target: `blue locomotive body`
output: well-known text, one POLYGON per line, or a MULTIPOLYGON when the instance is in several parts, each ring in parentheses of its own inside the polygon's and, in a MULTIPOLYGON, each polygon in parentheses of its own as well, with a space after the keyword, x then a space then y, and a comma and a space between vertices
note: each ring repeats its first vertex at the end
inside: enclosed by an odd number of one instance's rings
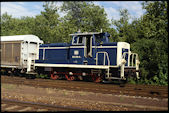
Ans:
MULTIPOLYGON (((108 38, 110 34, 106 33, 96 32, 94 32, 90 33, 81 33, 69 34, 72 36, 72 40, 70 44, 66 43, 60 43, 44 44, 40 45, 39 50, 39 58, 36 62, 36 67, 47 68, 48 68, 48 71, 57 73, 62 72, 67 73, 67 76, 71 75, 70 72, 73 73, 71 74, 76 73, 76 70, 81 69, 80 75, 77 76, 79 76, 83 74, 81 73, 87 73, 83 75, 91 74, 92 76, 94 72, 93 70, 97 71, 97 76, 103 75, 102 76, 102 78, 106 79, 125 79, 124 69, 137 70, 138 66, 138 65, 136 67, 136 63, 138 64, 138 58, 135 58, 136 61, 134 67, 132 61, 132 66, 130 66, 130 56, 132 55, 130 49, 130 44, 129 44, 125 42, 109 42, 108 38), (120 70, 122 72, 119 72, 119 68, 120 70), (113 71, 115 70, 116 72, 113 71)), ((139 55, 135 55, 136 57, 139 55)))
MULTIPOLYGON (((115 66, 117 65, 117 46, 118 42, 114 42, 102 41, 102 44, 96 43, 95 42, 95 38, 93 35, 92 41, 92 45, 91 47, 87 47, 84 42, 81 43, 77 42, 75 43, 76 40, 73 36, 74 40, 70 41, 73 43, 69 44, 65 43, 60 43, 44 44, 40 46, 39 53, 39 60, 36 60, 36 63, 42 63, 61 64, 78 64, 96 65, 96 53, 101 52, 107 52, 109 56, 110 61, 110 65, 115 66), (91 55, 87 55, 87 53, 91 53, 91 55)), ((98 56, 98 65, 104 65, 108 65, 108 60, 109 59, 105 58, 105 64, 104 64, 103 60, 105 56, 104 53, 100 53, 98 56)), ((122 53, 124 52, 128 52, 130 48, 120 48, 122 49, 122 53)), ((108 38, 107 36, 106 38, 108 38)))
POLYGON ((65 64, 69 63, 68 60, 68 52, 69 44, 61 43, 57 44, 59 43, 55 44, 44 44, 40 46, 39 53, 39 60, 36 60, 36 63, 45 63, 60 64, 65 64))

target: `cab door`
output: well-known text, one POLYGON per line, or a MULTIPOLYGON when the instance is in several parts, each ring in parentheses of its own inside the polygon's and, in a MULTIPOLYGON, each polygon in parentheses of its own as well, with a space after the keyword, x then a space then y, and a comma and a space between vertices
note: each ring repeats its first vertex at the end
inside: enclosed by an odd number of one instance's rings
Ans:
POLYGON ((86 36, 85 39, 86 40, 85 43, 85 57, 87 58, 88 57, 92 57, 92 37, 90 36, 86 36))
POLYGON ((84 57, 84 62, 83 60, 84 64, 88 65, 86 64, 90 65, 94 65, 96 62, 95 63, 95 58, 96 54, 95 56, 96 50, 96 49, 94 45, 94 39, 92 35, 89 35, 85 36, 85 43, 84 54, 85 52, 84 57))
POLYGON ((84 54, 84 46, 85 48, 84 43, 84 37, 82 36, 73 36, 71 45, 70 46, 69 52, 70 60, 70 64, 83 64, 84 54))

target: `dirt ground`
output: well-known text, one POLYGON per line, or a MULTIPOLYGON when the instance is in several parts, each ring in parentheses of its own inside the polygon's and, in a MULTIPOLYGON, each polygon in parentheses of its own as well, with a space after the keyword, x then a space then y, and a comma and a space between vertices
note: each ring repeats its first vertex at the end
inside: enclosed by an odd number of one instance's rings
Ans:
POLYGON ((74 91, 62 89, 54 88, 56 89, 50 88, 46 88, 34 87, 23 85, 19 85, 11 84, 1 83, 1 99, 12 99, 29 102, 35 102, 48 104, 64 106, 69 106, 87 109, 90 111, 94 110, 95 111, 135 111, 158 110, 165 110, 160 107, 165 108, 167 108, 168 111, 168 99, 163 99, 138 97, 132 96, 121 95, 105 94, 89 92, 81 91, 74 91))

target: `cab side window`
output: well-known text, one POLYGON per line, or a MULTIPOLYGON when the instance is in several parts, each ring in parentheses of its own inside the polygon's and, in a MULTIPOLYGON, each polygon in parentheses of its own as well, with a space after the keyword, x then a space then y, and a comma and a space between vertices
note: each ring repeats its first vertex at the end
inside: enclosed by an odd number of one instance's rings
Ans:
POLYGON ((102 36, 100 35, 95 35, 96 39, 95 37, 96 43, 100 44, 102 40, 102 36))
POLYGON ((79 39, 78 43, 81 44, 82 44, 83 40, 83 37, 79 37, 79 39))
POLYGON ((77 41, 78 37, 74 37, 73 40, 73 44, 77 44, 77 43, 78 39, 77 41))
POLYGON ((73 39, 72 44, 75 45, 82 45, 83 43, 83 37, 81 36, 74 36, 73 39))

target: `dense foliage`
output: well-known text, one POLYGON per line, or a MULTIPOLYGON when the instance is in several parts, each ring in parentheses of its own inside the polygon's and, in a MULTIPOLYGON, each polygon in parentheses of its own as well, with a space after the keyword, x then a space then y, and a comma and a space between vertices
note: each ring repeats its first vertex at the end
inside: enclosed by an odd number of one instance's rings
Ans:
POLYGON ((131 48, 133 52, 139 53, 141 74, 142 76, 140 81, 139 79, 139 83, 150 84, 164 85, 168 85, 168 19, 167 10, 168 8, 167 1, 160 1, 142 2, 142 8, 146 10, 146 12, 141 18, 135 19, 129 24, 130 15, 127 9, 120 9, 120 13, 121 19, 117 20, 112 19, 110 24, 108 20, 104 8, 93 4, 92 2, 77 2, 72 1, 68 2, 64 2, 60 10, 67 14, 61 18, 58 12, 59 8, 55 6, 53 2, 47 2, 43 4, 44 10, 41 14, 34 17, 23 17, 19 19, 18 18, 14 18, 6 13, 1 16, 1 36, 8 35, 15 35, 32 34, 36 35, 42 39, 46 43, 66 42, 70 42, 71 38, 69 34, 76 32, 80 29, 83 32, 93 32, 102 30, 111 34, 110 41, 125 41, 131 44, 131 48), (113 25, 115 28, 110 27, 113 25))

